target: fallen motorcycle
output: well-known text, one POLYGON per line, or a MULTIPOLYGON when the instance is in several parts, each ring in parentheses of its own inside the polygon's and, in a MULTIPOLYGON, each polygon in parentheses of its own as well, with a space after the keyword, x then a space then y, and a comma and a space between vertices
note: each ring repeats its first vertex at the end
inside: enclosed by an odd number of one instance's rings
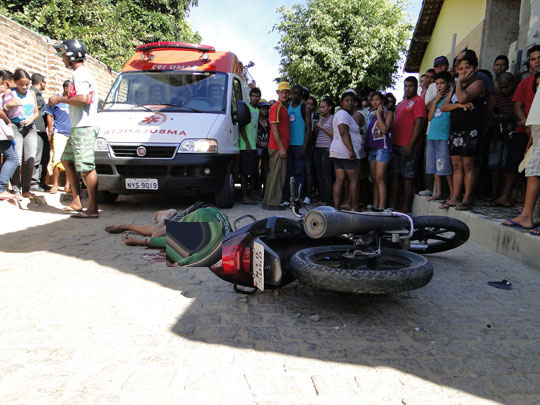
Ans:
POLYGON ((258 220, 249 215, 242 216, 234 222, 235 231, 222 238, 222 259, 210 268, 216 275, 224 280, 234 284, 235 291, 244 292, 279 288, 297 279, 302 283, 316 288, 358 294, 389 294, 417 289, 429 283, 433 275, 433 266, 422 254, 441 252, 455 248, 466 242, 469 237, 469 229, 466 224, 456 219, 440 216, 421 216, 415 217, 394 211, 374 212, 358 212, 340 211, 330 207, 320 207, 302 215, 300 211, 301 204, 298 199, 291 204, 296 219, 275 216, 258 220), (241 221, 250 218, 253 222, 236 229, 241 221), (239 286, 254 288, 249 291, 239 286))

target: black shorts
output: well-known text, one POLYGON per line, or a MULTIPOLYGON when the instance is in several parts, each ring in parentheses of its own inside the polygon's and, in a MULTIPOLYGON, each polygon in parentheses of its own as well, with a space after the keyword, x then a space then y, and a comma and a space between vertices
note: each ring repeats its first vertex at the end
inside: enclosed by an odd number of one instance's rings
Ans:
POLYGON ((251 175, 256 173, 258 161, 258 157, 257 150, 250 151, 244 150, 240 150, 240 174, 245 175, 251 175))
POLYGON ((337 170, 341 169, 342 170, 359 170, 360 168, 360 159, 350 160, 351 159, 346 159, 332 158, 332 159, 334 163, 334 168, 337 170))
POLYGON ((508 147, 508 155, 507 157, 505 171, 514 173, 518 172, 519 165, 523 159, 528 141, 529 139, 527 133, 513 133, 510 141, 508 147))
POLYGON ((421 157, 421 150, 413 148, 411 156, 405 157, 404 154, 405 147, 397 145, 392 145, 392 158, 389 165, 389 170, 390 174, 399 175, 406 179, 414 179, 417 173, 421 157))

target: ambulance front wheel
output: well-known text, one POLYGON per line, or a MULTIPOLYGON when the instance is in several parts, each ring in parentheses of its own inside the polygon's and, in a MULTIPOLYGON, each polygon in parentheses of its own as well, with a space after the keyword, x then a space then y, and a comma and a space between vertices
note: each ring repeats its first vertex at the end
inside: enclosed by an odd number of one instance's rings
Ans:
POLYGON ((234 179, 232 167, 232 164, 229 164, 223 183, 220 190, 215 193, 215 203, 218 208, 232 208, 234 204, 234 179))
POLYGON ((110 204, 114 203, 117 199, 119 195, 118 193, 114 193, 106 191, 98 191, 98 202, 102 203, 106 203, 110 204))

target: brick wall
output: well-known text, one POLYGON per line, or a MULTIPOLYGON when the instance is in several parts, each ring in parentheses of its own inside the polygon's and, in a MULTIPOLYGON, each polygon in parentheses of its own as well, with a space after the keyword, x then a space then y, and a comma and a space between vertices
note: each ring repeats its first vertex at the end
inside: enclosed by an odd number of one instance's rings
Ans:
MULTIPOLYGON (((477 56, 480 57, 480 53, 482 45, 482 39, 483 33, 484 21, 482 21, 467 34, 460 42, 456 44, 455 51, 455 57, 461 51, 466 48, 470 49, 476 52, 477 56)), ((447 57, 450 59, 450 56, 447 57)), ((449 62, 452 63, 452 61, 449 62)))
MULTIPOLYGON (((0 14, 0 69, 6 69, 12 72, 17 68, 24 68, 30 75, 37 72, 46 76, 47 88, 44 93, 45 101, 49 96, 62 92, 62 83, 72 77, 72 71, 65 68, 62 59, 56 56, 55 50, 51 44, 55 42, 49 38, 28 29, 0 14)), ((93 73, 98 83, 99 93, 99 99, 104 99, 117 75, 115 71, 110 71, 105 64, 91 57, 87 57, 85 64, 93 73)))

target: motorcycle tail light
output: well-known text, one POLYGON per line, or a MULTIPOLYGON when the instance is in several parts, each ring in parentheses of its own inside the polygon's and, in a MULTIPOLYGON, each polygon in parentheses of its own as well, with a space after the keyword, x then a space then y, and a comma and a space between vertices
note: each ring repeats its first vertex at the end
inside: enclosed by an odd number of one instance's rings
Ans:
POLYGON ((249 243, 253 237, 250 233, 244 233, 236 236, 224 242, 222 249, 222 261, 221 261, 223 272, 228 273, 234 273, 239 271, 250 272, 251 262, 251 250, 249 243))

